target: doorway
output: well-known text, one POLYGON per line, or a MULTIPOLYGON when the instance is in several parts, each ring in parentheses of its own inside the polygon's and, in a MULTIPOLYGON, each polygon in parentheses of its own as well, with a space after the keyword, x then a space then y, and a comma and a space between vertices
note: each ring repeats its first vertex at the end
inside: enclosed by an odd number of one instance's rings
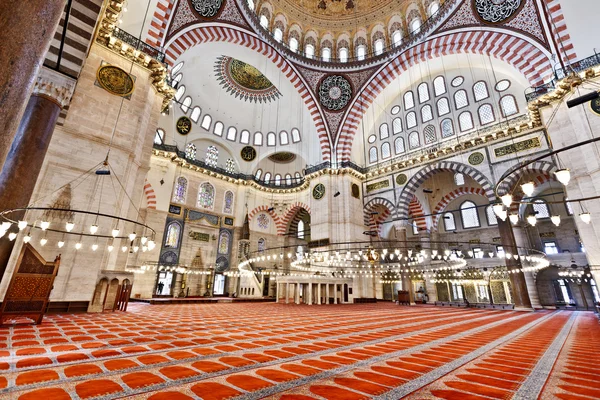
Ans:
POLYGON ((161 296, 166 296, 171 295, 171 288, 173 281, 173 273, 169 271, 160 271, 158 275, 158 279, 155 294, 161 296))
POLYGON ((225 283, 225 276, 222 274, 215 274, 214 283, 214 288, 213 295, 217 296, 224 295, 225 283))

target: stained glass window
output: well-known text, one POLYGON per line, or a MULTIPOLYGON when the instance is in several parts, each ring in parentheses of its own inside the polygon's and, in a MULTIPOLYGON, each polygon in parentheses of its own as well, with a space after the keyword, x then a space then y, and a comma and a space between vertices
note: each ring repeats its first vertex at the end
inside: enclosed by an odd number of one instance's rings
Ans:
POLYGON ((266 248, 266 240, 264 238, 260 238, 258 241, 258 252, 264 252, 266 248))
POLYGON ((410 129, 416 126, 417 124, 417 120, 416 113, 413 111, 412 111, 408 113, 406 117, 407 123, 407 128, 410 129))
POLYGON ((484 125, 491 123, 495 121, 495 119, 492 107, 490 104, 484 104, 479 108, 478 112, 481 124, 484 125))
POLYGON ((393 133, 394 135, 402 132, 403 131, 402 124, 402 120, 399 116, 392 121, 392 125, 393 133))
POLYGON ((419 103, 423 103, 429 100, 430 99, 428 86, 427 83, 422 83, 417 87, 419 99, 419 103))
POLYGON ((544 200, 540 199, 535 199, 532 206, 534 212, 537 219, 548 218, 550 218, 550 214, 549 209, 547 204, 544 200))
POLYGON ((507 117, 518 113, 518 108, 515 99, 512 95, 505 95, 507 96, 502 97, 500 101, 501 108, 503 113, 505 117, 507 117))
POLYGON ((394 32, 392 36, 392 40, 394 45, 394 47, 396 47, 400 45, 402 41, 402 35, 401 31, 398 30, 394 32))
POLYGON ((450 119, 446 119, 441 122, 441 134, 442 138, 446 138, 450 137, 454 135, 453 121, 450 119))
POLYGON ((459 124, 461 132, 464 132, 473 129, 474 125, 473 124, 473 120, 470 112, 466 111, 459 115, 459 124))
POLYGON ((483 81, 478 81, 473 87, 473 89, 475 100, 478 101, 485 99, 489 97, 489 95, 486 83, 483 81))
POLYGON ((377 149, 376 147, 371 147, 369 151, 369 161, 370 163, 374 163, 377 162, 378 158, 378 154, 377 149))
POLYGON ((419 147, 420 145, 419 134, 416 132, 411 132, 408 139, 409 141, 409 145, 410 149, 414 149, 419 147))
POLYGON ((404 139, 401 137, 398 138, 394 140, 396 141, 394 142, 395 146, 395 152, 396 154, 400 154, 405 152, 405 146, 404 139))
POLYGON ((263 213, 262 213, 258 215, 257 220, 257 224, 260 229, 266 230, 270 227, 269 226, 270 219, 267 214, 263 213))
POLYGON ((435 129, 434 125, 429 125, 425 127, 424 132, 424 136, 425 144, 430 144, 436 142, 437 140, 435 129))
POLYGON ((212 146, 208 146, 206 153, 205 162, 208 166, 216 167, 218 162, 218 155, 219 151, 216 147, 211 145, 212 146))
POLYGON ((488 205, 490 206, 486 207, 486 214, 488 225, 492 226, 494 225, 498 225, 497 217, 494 211, 493 212, 493 207, 492 205, 488 205))
POLYGON ((407 110, 414 107, 414 97, 412 91, 409 91, 404 94, 404 108, 407 110))
POLYGON ((223 230, 220 234, 219 241, 218 250, 220 254, 228 254, 229 248, 230 236, 229 232, 223 230))
POLYGON ((232 191, 226 191, 224 196, 224 200, 223 213, 228 214, 232 214, 233 210, 233 201, 234 195, 232 191))
POLYGON ((167 226, 167 232, 165 238, 165 247, 173 248, 177 248, 178 246, 180 233, 181 229, 179 224, 173 222, 167 226))
POLYGON ((231 158, 226 161, 225 171, 229 173, 234 173, 235 171, 235 161, 231 158))
POLYGON ((204 207, 202 208, 212 209, 214 204, 215 190, 214 186, 206 181, 205 183, 201 184, 199 190, 198 195, 198 199, 197 203, 198 207, 204 207))
POLYGON ((379 132, 380 140, 383 140, 389 137, 389 128, 387 124, 385 123, 384 123, 380 125, 379 132))
POLYGON ((446 89, 445 80, 443 76, 438 76, 438 77, 434 79, 433 83, 435 96, 439 96, 445 93, 446 93, 446 89))
POLYGON ((439 99, 437 102, 437 107, 438 115, 441 116, 448 114, 450 111, 449 103, 448 99, 444 97, 444 98, 439 99))
POLYGON ((184 203, 185 201, 186 194, 187 190, 187 179, 183 177, 179 177, 177 180, 174 191, 173 197, 173 201, 179 203, 184 203))
POLYGON ((382 159, 386 159, 391 157, 391 152, 390 143, 386 142, 387 143, 383 143, 381 149, 382 159))
POLYGON ((189 143, 186 145, 185 156, 188 159, 195 160, 197 151, 196 147, 193 143, 189 143))
POLYGON ((460 205, 460 210, 463 224, 463 228, 472 228, 480 226, 479 218, 477 210, 475 203, 470 201, 466 201, 460 205))
POLYGON ((460 109, 469 106, 467 94, 465 90, 461 89, 462 90, 457 91, 454 96, 455 105, 456 109, 460 109))
POLYGON ((432 108, 430 105, 424 105, 421 110, 422 122, 424 123, 429 121, 433 119, 433 115, 432 108))

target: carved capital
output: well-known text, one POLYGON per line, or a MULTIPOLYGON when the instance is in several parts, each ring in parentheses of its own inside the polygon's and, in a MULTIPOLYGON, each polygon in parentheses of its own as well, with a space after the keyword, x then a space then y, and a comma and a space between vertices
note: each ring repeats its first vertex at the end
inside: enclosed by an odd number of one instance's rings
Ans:
POLYGON ((62 108, 66 107, 69 103, 73 94, 75 86, 75 80, 47 68, 42 68, 37 78, 32 94, 35 95, 45 97, 55 102, 62 108))

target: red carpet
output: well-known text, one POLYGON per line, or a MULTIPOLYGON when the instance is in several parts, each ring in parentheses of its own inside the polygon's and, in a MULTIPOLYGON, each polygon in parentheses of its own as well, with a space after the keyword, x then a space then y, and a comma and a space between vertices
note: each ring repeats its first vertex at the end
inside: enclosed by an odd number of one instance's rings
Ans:
POLYGON ((128 313, 47 316, 41 326, 24 326, 0 330, 0 399, 55 399, 88 398, 193 399, 261 398, 350 400, 389 395, 393 398, 494 399, 511 399, 542 361, 551 345, 561 347, 545 377, 541 398, 582 399, 600 398, 600 374, 596 367, 600 358, 600 328, 594 314, 569 312, 545 312, 527 313, 421 307, 400 307, 388 303, 357 305, 302 306, 265 303, 240 304, 131 305, 128 313), (568 320, 573 324, 565 340, 559 334, 569 327, 568 320))

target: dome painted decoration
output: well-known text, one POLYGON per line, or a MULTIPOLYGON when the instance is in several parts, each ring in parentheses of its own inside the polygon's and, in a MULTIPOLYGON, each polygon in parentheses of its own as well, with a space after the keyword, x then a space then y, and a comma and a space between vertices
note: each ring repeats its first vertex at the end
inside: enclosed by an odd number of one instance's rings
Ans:
POLYGON ((479 152, 473 152, 468 158, 468 162, 472 165, 477 165, 481 164, 484 160, 484 156, 483 153, 479 152))
POLYGON ((244 62, 228 56, 223 55, 217 59, 214 68, 217 80, 224 89, 232 95, 245 101, 263 103, 270 102, 282 96, 279 90, 272 84, 270 80, 254 67, 244 62))
POLYGON ((278 152, 273 154, 268 157, 269 159, 270 160, 276 163, 289 163, 295 160, 297 156, 293 153, 287 152, 278 152))
POLYGON ((479 17, 483 22, 493 24, 503 23, 507 21, 517 14, 521 7, 525 4, 526 0, 473 0, 473 4, 476 12, 479 17))
POLYGON ((224 0, 191 0, 192 5, 194 9, 201 17, 206 18, 212 18, 216 16, 220 11, 223 5, 224 0))
POLYGON ((322 105, 329 111, 337 111, 341 110, 347 106, 352 96, 352 89, 348 80, 342 76, 338 75, 329 75, 323 79, 319 87, 319 99, 322 105))

